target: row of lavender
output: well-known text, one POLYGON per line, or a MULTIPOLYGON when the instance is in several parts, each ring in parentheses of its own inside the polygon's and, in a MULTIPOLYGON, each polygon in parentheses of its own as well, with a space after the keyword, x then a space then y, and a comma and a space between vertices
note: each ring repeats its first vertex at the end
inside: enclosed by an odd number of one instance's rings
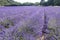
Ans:
POLYGON ((47 18, 48 24, 47 22, 48 29, 50 32, 51 33, 47 34, 47 38, 45 39, 50 40, 60 40, 60 30, 59 32, 60 28, 60 10, 59 12, 60 8, 60 7, 45 7, 45 11, 47 18))
POLYGON ((42 35, 44 33, 45 36, 45 39, 44 40, 60 40, 60 31, 59 31, 60 27, 59 27, 60 25, 59 24, 60 24, 59 22, 60 22, 59 20, 59 16, 60 14, 59 14, 60 12, 59 9, 60 9, 60 7, 18 6, 17 7, 0 7, 0 40, 40 40, 40 38, 42 35), (44 25, 46 25, 46 27, 44 25), (46 16, 46 19, 45 16, 46 16), (46 21, 46 22, 45 21, 46 21), (44 23, 45 22, 45 23, 44 23))

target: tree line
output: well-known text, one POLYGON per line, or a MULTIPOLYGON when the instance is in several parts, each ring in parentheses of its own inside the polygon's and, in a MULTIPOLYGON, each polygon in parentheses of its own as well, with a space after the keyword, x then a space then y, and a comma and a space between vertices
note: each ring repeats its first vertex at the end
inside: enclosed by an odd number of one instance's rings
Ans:
POLYGON ((11 0, 0 0, 0 6, 60 6, 60 0, 47 0, 49 1, 41 0, 40 2, 32 3, 29 2, 21 3, 11 0))

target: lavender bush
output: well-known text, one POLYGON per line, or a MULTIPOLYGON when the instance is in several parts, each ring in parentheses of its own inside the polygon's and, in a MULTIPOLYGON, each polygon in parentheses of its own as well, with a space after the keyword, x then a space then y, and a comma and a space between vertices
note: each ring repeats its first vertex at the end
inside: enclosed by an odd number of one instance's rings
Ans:
POLYGON ((60 13, 59 15, 60 12, 59 9, 60 7, 55 8, 57 7, 46 7, 32 6, 27 7, 29 6, 21 6, 23 7, 18 6, 16 7, 0 7, 0 40, 60 40, 60 33, 59 28, 60 30, 60 26, 59 23, 60 25, 59 21, 60 23, 59 19, 60 21, 59 17, 60 13))

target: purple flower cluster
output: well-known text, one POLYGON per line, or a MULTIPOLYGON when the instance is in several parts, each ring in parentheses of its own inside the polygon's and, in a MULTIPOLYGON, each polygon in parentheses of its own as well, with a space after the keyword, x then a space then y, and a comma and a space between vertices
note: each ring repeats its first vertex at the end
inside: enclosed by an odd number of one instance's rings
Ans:
POLYGON ((0 7, 0 40, 40 40, 41 39, 40 37, 42 37, 43 34, 45 36, 45 39, 44 40, 60 40, 60 32, 59 29, 60 29, 60 25, 59 25, 60 24, 60 21, 59 22, 60 18, 59 18, 60 16, 59 16, 60 14, 59 14, 60 12, 59 9, 60 7, 56 8, 56 7, 39 7, 39 6, 17 6, 17 7, 0 7), (40 39, 37 38, 40 38, 40 39))

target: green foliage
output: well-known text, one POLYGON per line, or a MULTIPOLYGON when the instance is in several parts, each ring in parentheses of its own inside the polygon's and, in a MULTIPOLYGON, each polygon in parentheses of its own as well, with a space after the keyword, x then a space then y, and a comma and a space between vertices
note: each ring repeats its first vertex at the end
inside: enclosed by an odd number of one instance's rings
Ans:
POLYGON ((28 2, 22 3, 11 0, 0 0, 0 6, 34 6, 32 5, 37 6, 41 4, 39 2, 33 3, 28 2))
POLYGON ((20 36, 19 40, 23 40, 24 39, 22 34, 21 36, 20 34, 20 36))
POLYGON ((37 2, 33 4, 36 6, 39 6, 40 4, 41 3, 37 2))
POLYGON ((38 5, 45 6, 60 6, 60 0, 48 0, 46 3, 45 0, 41 0, 41 2, 32 3, 28 2, 22 3, 16 2, 12 0, 0 0, 0 6, 40 6, 38 5))
POLYGON ((11 5, 16 6, 21 4, 12 0, 0 0, 0 6, 13 6, 11 5))
POLYGON ((6 28, 9 28, 9 26, 14 26, 14 23, 10 20, 7 19, 2 21, 1 20, 0 24, 6 28))
POLYGON ((46 3, 45 0, 41 1, 43 0, 41 0, 40 5, 45 6, 53 6, 54 4, 54 0, 48 0, 46 3))
POLYGON ((33 3, 26 2, 21 5, 26 6, 35 5, 33 3))
POLYGON ((60 6, 60 0, 49 0, 46 2, 43 0, 44 1, 41 0, 40 5, 45 6, 60 6))
POLYGON ((60 6, 60 0, 54 0, 54 5, 59 6, 60 6))
POLYGON ((0 6, 6 5, 10 5, 11 4, 7 1, 9 0, 0 0, 0 6))

